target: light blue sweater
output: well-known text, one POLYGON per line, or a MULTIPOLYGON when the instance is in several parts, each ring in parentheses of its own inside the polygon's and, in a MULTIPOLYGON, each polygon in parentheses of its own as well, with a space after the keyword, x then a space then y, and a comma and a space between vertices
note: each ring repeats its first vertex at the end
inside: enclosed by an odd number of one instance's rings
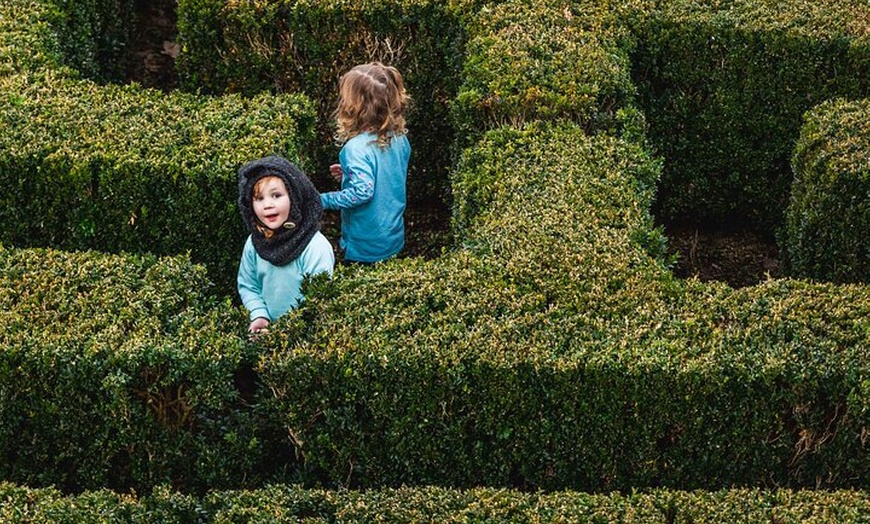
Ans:
POLYGON ((376 144, 377 134, 365 133, 356 136, 347 141, 340 151, 339 158, 343 173, 340 191, 321 193, 321 202, 324 209, 341 210, 341 231, 340 246, 345 252, 345 260, 371 263, 383 260, 396 255, 404 246, 404 222, 403 215, 406 204, 406 181, 411 148, 406 135, 394 136, 388 149, 382 149, 376 144))
POLYGON ((242 302, 249 313, 251 320, 261 317, 274 321, 298 305, 304 298, 301 292, 301 284, 306 276, 326 272, 332 275, 334 266, 334 253, 331 245, 322 233, 316 232, 302 253, 295 259, 283 266, 277 266, 265 260, 258 255, 249 236, 244 247, 237 278, 238 289, 242 302))

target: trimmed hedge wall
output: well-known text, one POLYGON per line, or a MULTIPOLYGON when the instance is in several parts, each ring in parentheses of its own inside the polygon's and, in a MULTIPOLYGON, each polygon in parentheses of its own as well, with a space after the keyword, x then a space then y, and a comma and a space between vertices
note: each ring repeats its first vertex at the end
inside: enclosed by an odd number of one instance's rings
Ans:
POLYGON ((220 0, 182 0, 178 2, 179 39, 184 49, 177 62, 183 88, 213 93, 300 92, 314 100, 321 118, 318 127, 318 140, 313 154, 317 166, 311 176, 323 191, 335 189, 326 167, 336 161, 338 150, 332 138, 335 130, 331 115, 336 106, 339 77, 356 64, 378 59, 396 66, 402 73, 412 99, 408 122, 414 150, 408 178, 408 199, 411 206, 448 205, 448 171, 452 162, 449 154, 454 135, 447 104, 457 91, 464 35, 457 17, 458 2, 368 0, 363 2, 309 1, 227 2, 220 0))
POLYGON ((0 75, 6 75, 21 71, 33 72, 46 67, 58 68, 61 62, 60 46, 52 30, 58 25, 57 14, 46 2, 37 0, 6 0, 0 6, 0 75))
POLYGON ((807 114, 792 160, 795 176, 787 218, 784 245, 792 273, 796 275, 825 281, 870 283, 870 160, 870 99, 856 102, 836 100, 822 104, 807 114))
MULTIPOLYGON (((212 268, 236 263, 235 239, 202 235, 239 222, 227 187, 239 162, 273 151, 300 157, 316 142, 310 98, 322 113, 328 96, 252 95, 262 89, 292 89, 297 77, 320 93, 331 93, 335 73, 364 58, 394 56, 431 105, 429 140, 463 150, 450 174, 456 247, 437 260, 401 259, 370 267, 341 267, 333 280, 313 279, 305 290, 309 300, 252 344, 242 337, 245 316, 228 302, 209 298, 206 274, 187 259, 12 249, 0 250, 4 331, 0 367, 0 431, 5 479, 75 491, 99 486, 144 490, 163 483, 190 492, 298 481, 310 485, 376 488, 409 484, 601 491, 655 487, 714 488, 727 486, 866 487, 868 480, 870 290, 784 279, 745 289, 675 279, 668 271, 664 238, 649 215, 662 163, 652 155, 627 70, 630 64, 654 67, 673 42, 691 42, 696 28, 680 10, 697 13, 701 34, 726 40, 726 66, 734 43, 757 43, 763 51, 733 53, 766 65, 770 50, 810 51, 787 67, 839 59, 847 74, 829 76, 819 92, 866 91, 868 54, 858 30, 866 8, 854 5, 844 33, 820 44, 800 33, 748 31, 733 19, 760 20, 767 28, 801 19, 787 9, 783 20, 730 9, 711 23, 685 2, 622 4, 613 12, 587 5, 534 2, 526 20, 517 14, 523 3, 445 4, 244 3, 191 0, 178 15, 203 35, 182 40, 191 58, 202 57, 202 75, 258 67, 248 92, 242 75, 225 79, 246 96, 162 95, 136 87, 98 86, 55 70, 54 52, 77 40, 47 41, 20 61, 2 53, 5 125, 15 134, 0 148, 0 175, 12 190, 1 223, 30 232, 22 242, 85 250, 98 238, 147 250, 178 231, 168 253, 201 238, 208 248, 192 251, 212 268), (107 206, 126 192, 158 198, 117 210, 107 206), (198 22, 213 17, 233 22, 210 35, 198 22), (149 226, 138 243, 115 230, 149 226), (474 133, 466 145, 453 134, 459 126, 474 133), (343 19, 364 31, 334 32, 343 19), (586 58, 598 60, 593 67, 574 67, 586 58)), ((864 493, 784 495, 789 507, 779 514, 768 505, 775 492, 721 492, 726 506, 709 509, 704 494, 665 493, 651 508, 649 520, 727 518, 757 503, 768 520, 804 517, 820 497, 835 497, 829 514, 841 519, 864 511, 864 493)), ((571 511, 557 492, 555 508, 537 506, 542 494, 431 488, 470 521, 571 511)), ((297 495, 287 486, 273 488, 280 502, 259 513, 261 492, 216 492, 209 500, 216 512, 231 504, 221 521, 270 520, 297 495)), ((57 514, 118 503, 135 515, 135 500, 101 490, 67 506, 52 490, 30 491, 8 485, 13 515, 42 495, 57 514)), ((343 493, 335 514, 375 520, 397 506, 391 492, 343 493)), ((204 519, 195 497, 158 490, 157 516, 204 519)), ((300 490, 304 515, 320 521, 320 492, 300 490)), ((724 100, 741 69, 727 70, 718 80, 724 100)), ((642 514, 613 494, 618 516, 642 514)), ((52 27, 56 13, 47 8, 33 19, 52 27)), ((828 16, 823 9, 806 15, 809 27, 828 16)), ((38 23, 28 37, 52 35, 38 23)), ((421 488, 422 508, 435 506, 421 488)))
POLYGON ((641 524, 708 522, 750 523, 765 522, 812 524, 847 524, 865 522, 870 512, 870 501, 865 493, 850 491, 765 491, 737 489, 707 493, 657 490, 646 493, 592 495, 574 492, 552 493, 526 493, 488 488, 478 488, 466 491, 426 488, 383 489, 363 492, 307 490, 285 486, 276 486, 261 490, 215 493, 198 499, 161 488, 146 496, 124 495, 102 490, 67 497, 52 489, 29 489, 6 483, 0 485, 0 517, 9 522, 52 523, 100 522, 104 523, 127 522, 168 524, 193 522, 222 524, 237 523, 398 523, 448 523, 619 522, 641 524))
POLYGON ((657 165, 639 148, 609 137, 587 138, 580 129, 532 129, 492 133, 465 157, 459 180, 480 180, 488 192, 483 212, 469 221, 467 248, 433 262, 407 261, 384 264, 376 272, 344 268, 331 283, 316 283, 304 308, 288 316, 263 343, 271 350, 257 369, 275 398, 265 400, 284 421, 291 442, 325 482, 361 487, 406 484, 484 485, 597 491, 659 485, 706 488, 734 485, 864 486, 870 476, 866 455, 866 429, 870 422, 867 357, 870 292, 866 288, 826 286, 784 280, 742 290, 675 279, 633 239, 650 237, 648 206, 657 165))
POLYGON ((870 40, 865 29, 870 22, 870 7, 862 0, 807 2, 763 2, 744 0, 731 2, 680 0, 663 2, 646 16, 631 18, 633 31, 637 33, 637 46, 632 52, 633 77, 638 87, 640 104, 648 116, 652 143, 666 160, 657 209, 664 217, 702 221, 760 224, 769 232, 783 221, 792 176, 788 161, 799 134, 802 113, 832 97, 870 97, 870 40))
POLYGON ((642 117, 633 107, 635 88, 630 79, 628 57, 624 49, 627 36, 624 25, 615 20, 618 12, 606 3, 583 2, 561 5, 545 0, 526 1, 518 0, 484 6, 468 23, 469 38, 459 93, 452 102, 452 114, 459 144, 465 146, 473 143, 484 131, 504 125, 518 126, 540 120, 562 119, 574 121, 590 132, 620 133, 625 125, 642 126, 642 117))
POLYGON ((256 357, 253 350, 239 334, 244 332, 247 317, 237 308, 208 297, 209 283, 203 267, 192 264, 184 257, 169 258, 114 256, 93 252, 72 253, 54 250, 0 249, 0 427, 0 478, 38 486, 54 485, 66 491, 103 488, 149 490, 158 483, 168 483, 185 490, 262 485, 280 465, 280 450, 268 448, 268 424, 246 407, 255 387, 238 374, 256 357))
POLYGON ((302 95, 258 96, 250 99, 232 95, 217 98, 181 93, 169 95, 135 86, 101 86, 88 81, 70 80, 47 72, 38 78, 23 74, 1 77, 0 124, 6 130, 0 137, 0 184, 6 189, 0 197, 0 223, 17 225, 0 231, 0 242, 18 246, 175 254, 190 252, 193 260, 209 266, 212 278, 226 295, 232 290, 240 252, 228 247, 242 245, 246 234, 237 209, 237 168, 248 160, 275 153, 285 155, 308 168, 310 160, 302 153, 313 138, 314 116, 312 104, 302 95))

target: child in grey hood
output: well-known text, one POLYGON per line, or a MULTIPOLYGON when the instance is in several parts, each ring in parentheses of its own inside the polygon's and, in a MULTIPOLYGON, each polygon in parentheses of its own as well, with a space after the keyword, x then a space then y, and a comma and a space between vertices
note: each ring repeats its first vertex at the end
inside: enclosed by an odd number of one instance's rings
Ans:
POLYGON ((307 176, 297 167, 286 159, 276 156, 270 156, 244 164, 239 171, 239 209, 249 235, 244 246, 238 273, 237 284, 242 303, 249 312, 251 333, 258 333, 282 315, 298 306, 304 298, 301 292, 301 285, 305 277, 325 272, 332 275, 335 259, 331 244, 319 230, 322 208, 319 194, 307 176))

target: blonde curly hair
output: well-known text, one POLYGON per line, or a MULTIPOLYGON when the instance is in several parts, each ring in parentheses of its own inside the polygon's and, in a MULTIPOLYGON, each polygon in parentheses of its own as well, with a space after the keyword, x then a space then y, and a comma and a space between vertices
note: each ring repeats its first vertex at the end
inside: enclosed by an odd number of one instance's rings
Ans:
POLYGON ((410 98, 405 89, 402 76, 396 68, 377 61, 355 66, 341 77, 339 83, 339 102, 334 114, 337 128, 335 138, 339 145, 354 137, 365 132, 377 133, 377 144, 383 148, 389 147, 392 137, 407 133, 404 114, 410 102, 410 98))

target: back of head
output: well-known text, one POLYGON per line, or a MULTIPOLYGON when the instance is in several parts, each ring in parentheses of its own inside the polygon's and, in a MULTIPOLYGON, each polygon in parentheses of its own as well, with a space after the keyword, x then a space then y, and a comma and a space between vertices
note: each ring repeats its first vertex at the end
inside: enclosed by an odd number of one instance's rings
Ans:
POLYGON ((388 146, 392 136, 407 133, 404 114, 410 100, 405 88, 402 76, 396 68, 377 62, 372 62, 356 66, 342 76, 339 82, 339 103, 335 113, 337 128, 336 138, 338 142, 343 142, 361 133, 372 132, 378 135, 378 143, 383 147, 388 146))

